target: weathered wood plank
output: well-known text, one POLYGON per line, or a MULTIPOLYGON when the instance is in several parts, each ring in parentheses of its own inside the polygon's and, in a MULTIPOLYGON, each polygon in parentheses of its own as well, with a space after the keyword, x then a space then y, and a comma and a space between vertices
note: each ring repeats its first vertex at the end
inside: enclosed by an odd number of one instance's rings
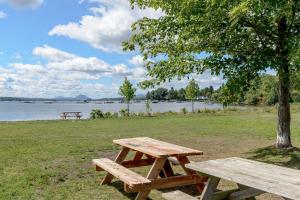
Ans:
POLYGON ((213 199, 211 200, 221 200, 228 199, 229 195, 233 193, 234 192, 238 191, 240 189, 231 189, 233 190, 219 191, 215 192, 213 196, 213 199))
POLYGON ((125 189, 126 192, 130 192, 145 191, 155 189, 163 189, 177 187, 179 186, 194 185, 202 182, 202 180, 199 176, 195 175, 187 175, 183 176, 178 176, 170 177, 166 178, 156 179, 151 180, 151 183, 149 183, 142 185, 139 187, 131 188, 130 186, 126 186, 125 189))
POLYGON ((198 200, 198 199, 187 194, 181 191, 177 190, 176 191, 168 192, 169 193, 164 193, 162 194, 163 198, 167 199, 168 200, 198 200))
POLYGON ((286 198, 293 199, 300 199, 300 170, 296 170, 288 168, 272 165, 250 160, 239 158, 229 158, 225 159, 221 159, 208 161, 204 162, 192 163, 187 165, 188 168, 210 175, 218 177, 244 185, 253 188, 263 191, 281 196, 286 198))
MULTIPOLYGON (((153 180, 157 178, 164 165, 167 158, 157 158, 151 168, 147 176, 147 179, 152 180, 153 180)), ((146 200, 150 192, 150 190, 146 191, 139 192, 135 200, 146 200)))
POLYGON ((146 184, 151 182, 151 181, 136 173, 120 165, 109 159, 105 158, 101 159, 95 159, 94 158, 93 163, 114 176, 123 182, 127 185, 134 188, 137 185, 146 184))
MULTIPOLYGON (((153 164, 154 160, 146 159, 142 159, 138 161, 132 160, 124 161, 119 165, 121 165, 126 168, 135 168, 140 167, 149 166, 153 164)), ((96 171, 105 171, 102 169, 98 166, 96 166, 96 171)))
MULTIPOLYGON (((185 172, 186 174, 190 175, 197 174, 194 170, 187 168, 186 169, 186 164, 190 163, 189 159, 185 156, 178 156, 177 159, 179 163, 185 172)), ((196 188, 199 192, 201 194, 205 186, 204 183, 207 179, 207 177, 202 177, 203 182, 196 185, 195 186, 196 188)))
POLYGON ((119 145, 124 146, 139 152, 143 152, 144 153, 158 158, 162 157, 175 156, 179 155, 183 156, 194 155, 201 155, 204 153, 201 151, 184 147, 153 139, 146 137, 140 137, 138 138, 134 138, 124 139, 114 140, 113 142, 119 145))
MULTIPOLYGON (((115 163, 119 164, 123 162, 128 154, 130 150, 129 148, 125 147, 124 146, 117 156, 115 160, 115 163)), ((112 175, 108 173, 105 177, 101 183, 101 185, 112 183, 111 182, 113 178, 113 175, 112 175)))
POLYGON ((235 192, 229 195, 229 199, 232 200, 241 200, 246 199, 248 198, 257 196, 262 194, 266 192, 264 192, 253 188, 250 188, 240 191, 235 192))
POLYGON ((214 193, 219 183, 220 180, 221 179, 213 176, 210 176, 203 191, 201 195, 200 200, 212 200, 214 195, 214 193))

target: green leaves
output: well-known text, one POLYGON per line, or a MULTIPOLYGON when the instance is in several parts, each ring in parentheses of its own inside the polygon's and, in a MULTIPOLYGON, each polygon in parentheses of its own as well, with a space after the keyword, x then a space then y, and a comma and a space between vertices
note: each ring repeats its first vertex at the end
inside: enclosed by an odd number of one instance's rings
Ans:
POLYGON ((222 74, 227 81, 228 91, 233 87, 237 92, 246 90, 251 80, 258 74, 268 68, 278 70, 282 65, 282 55, 279 53, 286 50, 290 69, 299 70, 300 35, 300 9, 298 0, 289 0, 285 1, 279 0, 169 0, 163 1, 157 0, 130 0, 133 6, 137 5, 144 8, 160 9, 165 14, 157 19, 143 18, 132 25, 133 33, 129 40, 124 43, 124 50, 139 50, 145 59, 150 59, 146 66, 150 79, 140 84, 144 87, 148 87, 168 81, 174 78, 180 79, 192 73, 200 74, 208 69, 214 74, 222 74), (286 17, 287 29, 279 33, 279 20, 286 17))
POLYGON ((193 100, 197 99, 197 98, 199 95, 199 87, 197 83, 196 83, 194 79, 192 79, 189 83, 185 90, 186 99, 193 100))
POLYGON ((125 102, 128 103, 135 97, 136 88, 133 87, 133 86, 127 78, 127 76, 124 80, 124 82, 122 86, 120 86, 119 93, 120 95, 124 97, 125 102))

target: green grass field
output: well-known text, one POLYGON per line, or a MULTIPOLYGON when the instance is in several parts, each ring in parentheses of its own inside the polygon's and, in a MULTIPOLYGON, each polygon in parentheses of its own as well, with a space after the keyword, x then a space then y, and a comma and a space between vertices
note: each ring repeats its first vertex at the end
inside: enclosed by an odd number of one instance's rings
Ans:
MULTIPOLYGON (((155 117, 146 117, 127 119, 116 119, 72 121, 47 121, 4 123, 0 123, 0 199, 108 199, 132 199, 133 195, 126 195, 122 193, 122 186, 118 181, 109 186, 100 186, 99 182, 105 173, 96 171, 91 165, 92 158, 106 157, 114 158, 119 148, 111 143, 113 139, 141 136, 146 136, 205 151, 205 155, 193 158, 195 160, 203 160, 235 156, 239 156, 263 161, 294 168, 300 169, 300 153, 297 149, 293 152, 278 151, 269 146, 275 143, 276 133, 276 113, 274 108, 248 108, 243 111, 222 111, 215 113, 204 113, 192 115, 170 115, 155 117)), ((295 104, 292 108, 292 136, 294 146, 300 146, 300 106, 295 104)), ((161 199, 161 191, 153 191, 149 196, 153 199, 161 199)), ((231 187, 230 183, 222 182, 221 187, 231 187)), ((144 174, 148 168, 143 168, 138 171, 144 174)))

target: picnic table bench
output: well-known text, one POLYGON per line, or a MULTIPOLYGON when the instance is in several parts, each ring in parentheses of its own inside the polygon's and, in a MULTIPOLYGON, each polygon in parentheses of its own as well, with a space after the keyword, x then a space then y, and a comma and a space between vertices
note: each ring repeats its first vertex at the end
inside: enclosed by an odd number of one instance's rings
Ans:
POLYGON ((81 119, 82 115, 81 112, 62 112, 60 116, 61 116, 62 119, 72 118, 76 118, 77 120, 81 119))
POLYGON ((192 149, 160 141, 145 137, 138 137, 140 138, 121 139, 112 141, 117 144, 123 147, 114 161, 106 158, 98 159, 94 159, 93 163, 96 167, 97 172, 104 170, 108 173, 100 184, 110 184, 114 176, 115 177, 123 182, 125 192, 139 192, 135 200, 145 200, 152 189, 158 189, 169 188, 186 185, 195 185, 197 190, 201 193, 204 187, 204 183, 207 179, 200 176, 194 170, 188 169, 184 166, 190 162, 187 156, 198 155, 203 155, 202 151, 192 149), (175 175, 168 158, 175 157, 186 174, 184 175, 175 175), (140 167, 145 166, 152 166, 146 178, 130 170, 129 168, 140 167), (126 157, 131 150, 135 152, 133 159, 125 160, 126 157))
MULTIPOLYGON (((201 174, 209 177, 208 181, 201 196, 200 200, 222 199, 226 198, 230 200, 254 199, 254 197, 264 193, 269 193, 277 195, 287 199, 291 199, 300 200, 300 170, 297 170, 278 166, 245 159, 232 157, 234 158, 222 159, 191 163, 186 165, 187 168, 197 171, 201 174), (223 179, 237 183, 240 189, 236 190, 218 192, 215 191, 220 179, 223 179)), ((167 193, 163 195, 166 199, 179 200, 180 195, 182 198, 180 199, 193 200, 197 199, 179 191, 167 193)))

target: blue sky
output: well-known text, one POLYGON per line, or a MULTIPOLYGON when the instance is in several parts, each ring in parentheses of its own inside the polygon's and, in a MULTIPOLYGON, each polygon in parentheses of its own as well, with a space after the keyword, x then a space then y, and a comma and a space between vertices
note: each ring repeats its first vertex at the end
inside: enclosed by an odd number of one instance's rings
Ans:
MULTIPOLYGON (((74 96, 80 94, 84 94, 94 98, 118 96, 118 89, 126 75, 135 84, 147 78, 142 59, 138 52, 125 53, 121 51, 121 42, 130 36, 130 24, 142 17, 158 17, 162 13, 152 10, 131 10, 127 0, 0 0, 0 28, 1 32, 0 59, 0 96, 46 97, 61 96, 74 96)), ((195 76, 201 88, 210 85, 217 87, 222 83, 221 77, 212 77, 206 72, 203 76, 195 76)), ((185 87, 186 79, 165 84, 164 86, 185 87)), ((146 92, 138 89, 138 94, 146 92)))

